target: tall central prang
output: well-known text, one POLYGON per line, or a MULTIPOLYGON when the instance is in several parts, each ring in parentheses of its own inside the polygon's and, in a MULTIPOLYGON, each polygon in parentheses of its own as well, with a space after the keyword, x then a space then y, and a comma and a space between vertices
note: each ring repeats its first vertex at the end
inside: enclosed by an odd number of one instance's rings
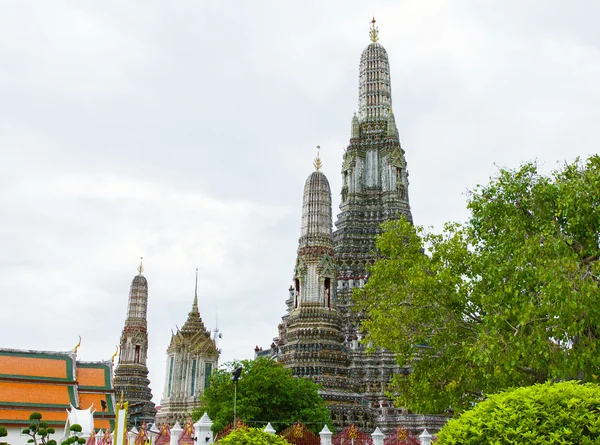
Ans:
POLYGON ((408 368, 399 366, 393 354, 385 350, 367 351, 361 340, 364 334, 360 328, 361 316, 353 311, 352 291, 355 287, 362 288, 368 280, 369 266, 376 261, 375 237, 380 233, 383 222, 404 216, 412 222, 408 193, 408 174, 404 151, 401 146, 392 108, 390 68, 386 50, 378 41, 378 32, 373 18, 370 34, 371 43, 362 51, 359 70, 359 109, 352 119, 350 142, 343 155, 341 202, 335 233, 331 231, 331 202, 329 184, 321 169, 320 159, 305 185, 301 229, 296 266, 287 301, 288 310, 279 327, 279 334, 268 351, 255 350, 258 356, 268 355, 281 361, 299 377, 309 378, 323 385, 319 392, 327 402, 336 429, 352 424, 371 430, 376 426, 388 432, 401 425, 415 432, 426 428, 436 432, 445 422, 444 417, 413 415, 394 405, 386 394, 392 374, 407 372, 408 368))

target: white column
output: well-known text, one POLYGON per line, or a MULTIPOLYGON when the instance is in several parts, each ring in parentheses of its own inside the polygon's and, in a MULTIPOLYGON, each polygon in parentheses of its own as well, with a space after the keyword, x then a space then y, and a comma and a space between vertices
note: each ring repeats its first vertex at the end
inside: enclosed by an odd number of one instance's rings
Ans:
POLYGON ((195 433, 197 438, 197 445, 207 445, 213 443, 213 434, 211 428, 213 423, 206 412, 204 414, 195 425, 195 433))
POLYGON ((321 439, 321 445, 332 445, 332 433, 329 429, 327 425, 325 425, 319 434, 321 439))
POLYGON ((378 427, 377 427, 375 431, 371 434, 373 441, 373 445, 383 445, 384 441, 384 435, 378 427))
POLYGON ((426 430, 428 429, 424 429, 424 430, 420 436, 419 437, 421 444, 422 445, 431 445, 431 441, 433 436, 426 430))
POLYGON ((170 441, 170 445, 178 445, 178 442, 179 438, 183 431, 179 423, 180 422, 176 422, 174 426, 171 429, 170 434, 171 432, 170 441))

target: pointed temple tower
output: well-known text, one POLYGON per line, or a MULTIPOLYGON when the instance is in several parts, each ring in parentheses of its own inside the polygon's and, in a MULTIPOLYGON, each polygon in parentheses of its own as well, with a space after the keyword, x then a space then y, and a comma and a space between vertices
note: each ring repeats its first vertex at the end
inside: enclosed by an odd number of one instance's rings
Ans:
POLYGON ((408 193, 408 174, 404 151, 401 146, 392 109, 390 69, 386 50, 378 41, 378 31, 373 18, 370 34, 371 43, 362 51, 359 70, 359 112, 352 119, 350 142, 343 156, 341 202, 335 232, 331 235, 331 202, 329 184, 319 169, 310 176, 305 185, 301 233, 294 279, 287 301, 288 310, 279 327, 279 336, 268 351, 256 350, 256 356, 269 355, 282 361, 297 375, 310 378, 322 384, 321 394, 328 403, 335 428, 342 428, 351 424, 371 430, 377 426, 388 433, 401 424, 416 433, 426 429, 437 432, 446 421, 445 417, 414 415, 396 407, 384 393, 393 374, 408 372, 408 368, 399 367, 393 354, 384 350, 367 352, 361 341, 360 316, 353 311, 352 290, 356 287, 362 288, 368 280, 368 267, 374 263, 375 236, 381 232, 380 226, 382 222, 404 216, 412 222, 408 193))
POLYGON ((209 385, 212 372, 217 369, 219 354, 215 340, 206 329, 199 312, 198 305, 198 294, 197 290, 198 271, 196 268, 196 284, 192 308, 183 327, 173 334, 167 352, 167 362, 165 383, 161 408, 157 416, 157 423, 168 422, 171 426, 177 421, 183 425, 193 409, 197 407, 199 397, 209 385))
POLYGON ((146 278, 142 275, 143 269, 141 262, 137 274, 133 279, 130 287, 127 314, 124 328, 121 336, 119 360, 115 372, 114 382, 115 392, 119 396, 123 393, 123 400, 129 402, 129 422, 133 425, 140 425, 144 421, 153 423, 156 411, 149 385, 148 370, 146 363, 148 346, 147 324, 148 286, 146 278))
POLYGON ((342 170, 341 212, 338 217, 334 234, 334 246, 339 269, 338 286, 338 308, 344 320, 344 336, 354 355, 349 373, 355 378, 355 385, 363 391, 362 403, 371 407, 392 407, 384 411, 394 411, 390 401, 384 394, 392 374, 399 371, 393 354, 383 351, 367 354, 360 342, 359 316, 352 311, 352 292, 354 287, 363 287, 368 277, 367 268, 374 262, 375 236, 381 232, 380 223, 403 216, 412 221, 408 195, 408 174, 404 151, 401 146, 392 110, 391 83, 388 56, 385 49, 378 41, 378 32, 373 18, 370 34, 371 42, 362 52, 359 70, 359 113, 352 118, 352 129, 350 142, 344 154, 342 170))
POLYGON ((291 368, 295 376, 311 378, 328 389, 323 395, 327 399, 332 391, 345 392, 346 388, 348 361, 347 351, 343 344, 342 327, 342 320, 336 308, 336 282, 337 272, 334 261, 332 230, 332 214, 330 185, 325 175, 320 170, 322 161, 317 157, 314 164, 315 170, 306 181, 304 189, 301 228, 296 264, 294 271, 294 285, 291 291, 292 299, 288 301, 288 313, 285 318, 285 327, 280 336, 280 358, 286 366, 291 368))

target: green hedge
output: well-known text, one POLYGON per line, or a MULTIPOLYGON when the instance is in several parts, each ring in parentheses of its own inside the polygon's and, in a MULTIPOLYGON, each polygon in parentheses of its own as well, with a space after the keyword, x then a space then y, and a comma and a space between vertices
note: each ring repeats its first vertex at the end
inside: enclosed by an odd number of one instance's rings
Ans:
POLYGON ((577 382, 572 381, 560 383, 549 383, 520 388, 490 396, 471 410, 464 412, 459 418, 449 421, 440 432, 436 445, 458 444, 462 445, 509 444, 527 445, 532 444, 600 444, 600 385, 590 383, 582 385, 577 382))
POLYGON ((222 439, 217 442, 218 445, 290 445, 290 443, 278 435, 266 433, 262 429, 242 427, 236 431, 232 432, 222 439))

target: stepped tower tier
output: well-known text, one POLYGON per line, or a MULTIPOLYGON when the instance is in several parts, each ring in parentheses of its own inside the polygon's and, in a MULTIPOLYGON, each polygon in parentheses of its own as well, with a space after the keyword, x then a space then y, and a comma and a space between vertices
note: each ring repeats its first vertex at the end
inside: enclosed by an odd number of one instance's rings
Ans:
POLYGON ((335 290, 337 274, 333 252, 331 194, 328 180, 320 170, 321 162, 317 156, 314 172, 310 174, 305 184, 302 210, 301 229, 296 264, 293 276, 294 284, 290 290, 292 300, 288 305, 288 313, 280 329, 279 348, 280 354, 278 358, 298 376, 307 377, 323 385, 322 394, 325 400, 332 400, 334 393, 349 391, 346 384, 348 360, 347 350, 341 333, 342 320, 336 308, 335 290))
POLYGON ((184 324, 176 333, 172 334, 170 343, 167 349, 167 357, 165 381, 160 411, 157 416, 157 423, 167 422, 172 425, 177 421, 182 424, 187 420, 193 409, 197 407, 199 398, 209 386, 212 372, 217 369, 220 351, 217 349, 216 340, 206 328, 200 315, 198 303, 198 271, 196 268, 196 283, 192 307, 184 324))
POLYGON ((116 394, 123 394, 123 400, 129 402, 129 423, 134 424, 140 424, 144 422, 153 423, 156 412, 152 398, 147 365, 148 337, 147 328, 148 282, 142 274, 143 270, 142 264, 140 264, 137 275, 133 278, 130 288, 126 320, 120 341, 120 351, 118 364, 115 370, 114 385, 116 394))

